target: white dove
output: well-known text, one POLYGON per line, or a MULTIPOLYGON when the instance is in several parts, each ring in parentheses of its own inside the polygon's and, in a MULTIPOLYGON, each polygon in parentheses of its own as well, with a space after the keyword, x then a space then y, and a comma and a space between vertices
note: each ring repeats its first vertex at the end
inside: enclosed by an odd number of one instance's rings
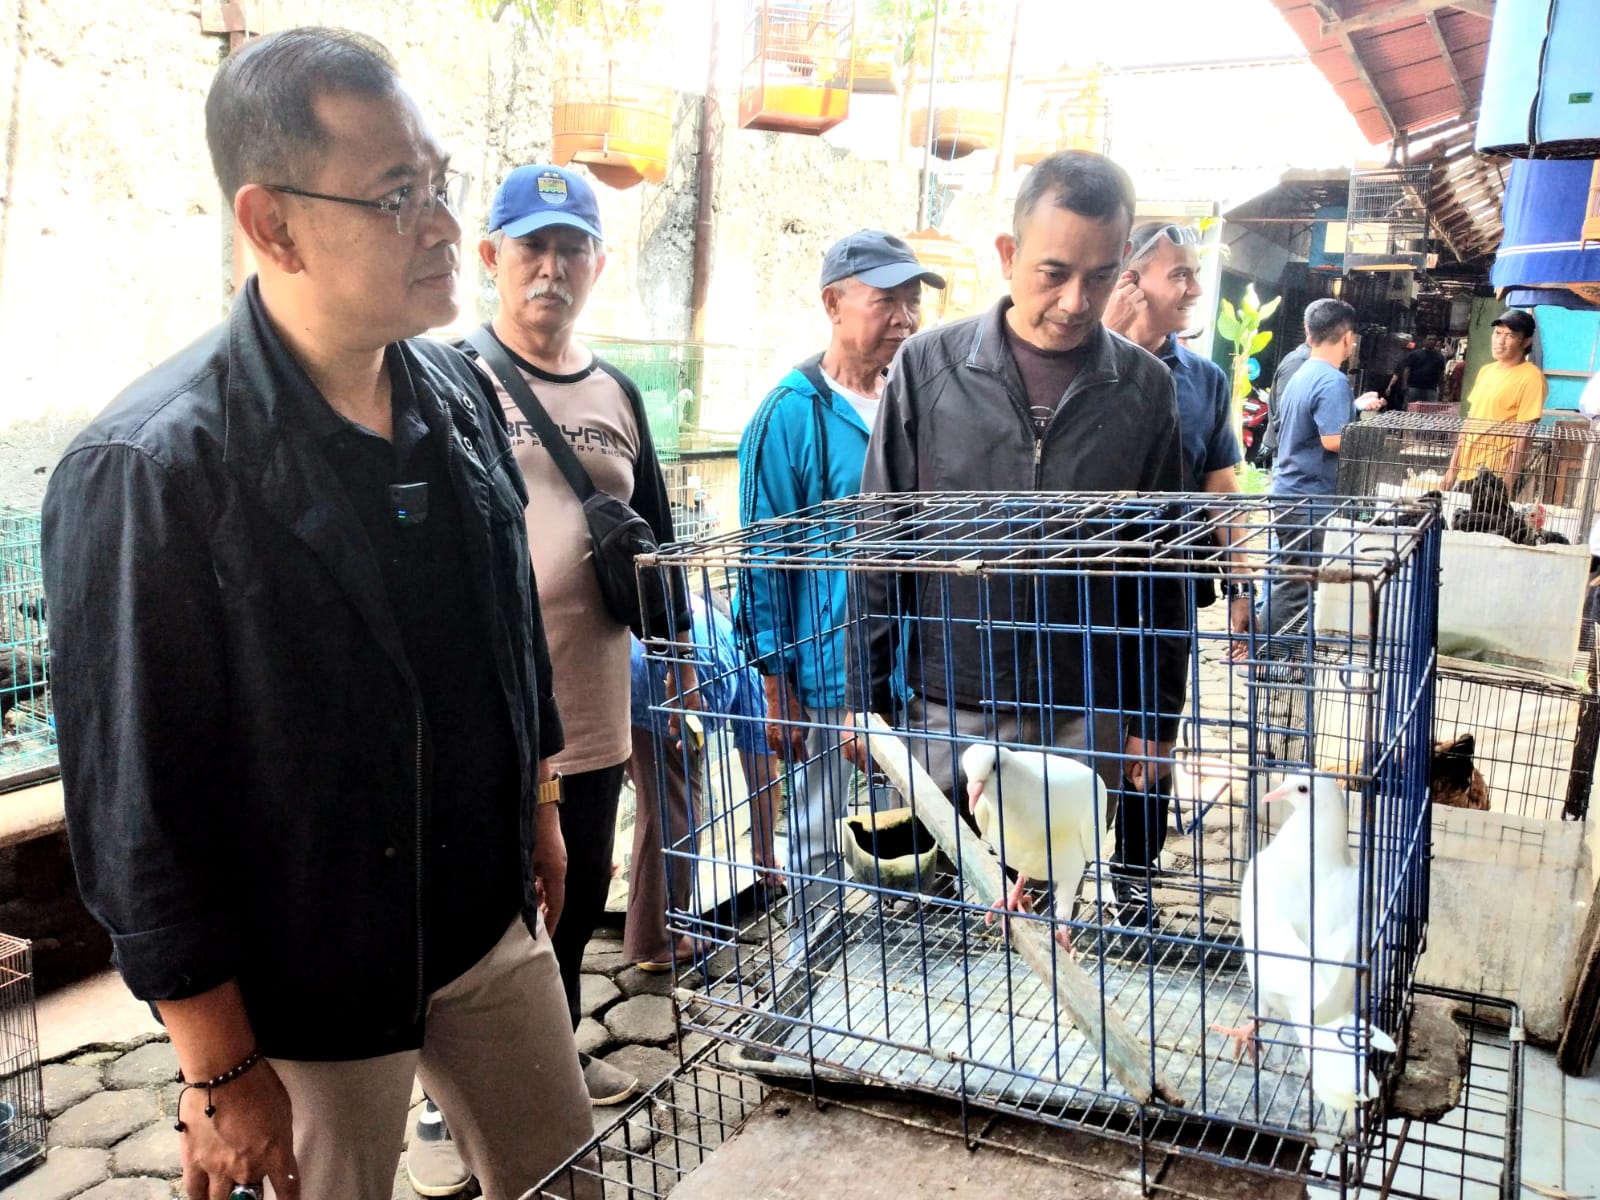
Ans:
POLYGON ((1367 1067, 1368 1056, 1372 1048, 1396 1054, 1397 1045, 1384 1031, 1367 1022, 1358 1022, 1353 1012, 1312 1027, 1297 1026, 1296 1031, 1306 1058, 1313 1093, 1331 1110, 1343 1114, 1376 1097, 1379 1087, 1378 1082, 1367 1067), (1360 1090, 1352 1090, 1358 1079, 1361 1083, 1360 1090))
MULTIPOLYGON (((1293 812, 1269 845, 1258 851, 1247 868, 1241 886, 1239 921, 1247 966, 1259 1000, 1260 1016, 1273 1016, 1292 1023, 1308 1060, 1329 1058, 1346 1038, 1353 1038, 1356 979, 1355 962, 1358 956, 1360 887, 1358 869, 1348 845, 1348 817, 1344 792, 1332 778, 1291 775, 1263 801, 1289 804, 1293 812)), ((1318 1096, 1335 1108, 1340 1100, 1351 1106, 1369 1092, 1334 1087, 1335 1080, 1346 1079, 1353 1085, 1359 1076, 1353 1063, 1346 1076, 1326 1064, 1322 1072, 1326 1086, 1315 1086, 1318 1096)), ((1238 1027, 1210 1026, 1235 1039, 1235 1060, 1248 1049, 1254 1062, 1257 1019, 1238 1027)), ((1380 1029, 1366 1025, 1372 1045, 1393 1044, 1380 1029)), ((1362 1038, 1361 1070, 1368 1038, 1362 1038)))
MULTIPOLYGON (((1066 755, 1015 751, 990 744, 974 744, 963 753, 961 761, 975 822, 982 838, 1001 853, 1004 864, 1019 874, 1014 887, 994 906, 1003 911, 1027 912, 1021 895, 1029 877, 1054 881, 1054 915, 1068 920, 1088 862, 1095 855, 1097 830, 1102 829, 1106 800, 1105 787, 1090 766, 1066 755)), ((1068 928, 1060 926, 1055 935, 1060 946, 1071 952, 1068 928)), ((1099 846, 1109 852, 1109 835, 1101 833, 1099 846)))

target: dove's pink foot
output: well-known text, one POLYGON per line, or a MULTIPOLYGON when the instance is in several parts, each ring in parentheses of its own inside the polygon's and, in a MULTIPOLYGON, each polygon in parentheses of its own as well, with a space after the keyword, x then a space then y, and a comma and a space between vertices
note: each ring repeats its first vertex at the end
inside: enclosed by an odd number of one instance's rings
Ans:
POLYGON ((1054 936, 1056 941, 1062 948, 1070 958, 1076 959, 1076 956, 1072 949, 1069 931, 1067 927, 1063 926, 1056 929, 1054 936))
POLYGON ((985 920, 985 925, 992 925, 997 915, 1000 917, 1002 933, 1009 937, 1009 926, 1006 916, 1007 912, 1030 912, 1023 900, 1023 891, 1027 881, 1020 873, 1015 883, 1007 894, 993 904, 985 920))
POLYGON ((1227 1027, 1216 1023, 1209 1026, 1210 1031, 1221 1033, 1234 1040, 1233 1060, 1237 1062, 1243 1054, 1248 1053, 1252 1066, 1258 1063, 1257 1039, 1256 1035, 1260 1024, 1256 1020, 1252 1020, 1238 1027, 1227 1027))

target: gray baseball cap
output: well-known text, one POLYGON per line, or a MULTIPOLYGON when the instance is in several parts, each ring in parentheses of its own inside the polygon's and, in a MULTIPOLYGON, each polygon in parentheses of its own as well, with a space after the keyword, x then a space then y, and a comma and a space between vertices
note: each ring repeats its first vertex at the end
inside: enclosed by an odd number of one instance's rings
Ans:
POLYGON ((862 230, 841 239, 824 254, 820 283, 821 288, 853 276, 871 287, 886 289, 893 288, 914 279, 920 279, 934 287, 942 289, 947 285, 944 278, 923 266, 905 240, 882 231, 862 230))

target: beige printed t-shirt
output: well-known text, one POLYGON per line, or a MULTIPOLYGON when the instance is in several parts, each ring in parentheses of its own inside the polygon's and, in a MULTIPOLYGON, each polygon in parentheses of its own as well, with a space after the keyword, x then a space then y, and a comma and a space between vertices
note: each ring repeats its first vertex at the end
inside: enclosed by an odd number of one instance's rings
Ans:
MULTIPOLYGON (((552 666, 553 688, 565 731, 565 748, 554 760, 555 769, 570 774, 606 768, 626 761, 630 754, 630 630, 613 620, 605 608, 592 562, 592 546, 581 503, 499 381, 479 362, 498 393, 530 499, 526 513, 528 538, 552 666)), ((628 399, 614 379, 596 365, 575 375, 557 376, 540 371, 512 355, 539 402, 560 429, 597 487, 627 503, 633 493, 641 437, 628 399)))

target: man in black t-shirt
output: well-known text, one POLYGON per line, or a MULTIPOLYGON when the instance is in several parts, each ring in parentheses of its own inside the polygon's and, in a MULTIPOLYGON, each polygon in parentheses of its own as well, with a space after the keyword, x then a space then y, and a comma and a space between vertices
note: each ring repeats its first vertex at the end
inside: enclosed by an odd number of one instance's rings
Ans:
POLYGON ((1446 361, 1439 349, 1439 338, 1434 335, 1428 335, 1421 346, 1416 347, 1407 354, 1396 377, 1401 387, 1402 403, 1390 406, 1402 410, 1417 402, 1437 402, 1446 361))

